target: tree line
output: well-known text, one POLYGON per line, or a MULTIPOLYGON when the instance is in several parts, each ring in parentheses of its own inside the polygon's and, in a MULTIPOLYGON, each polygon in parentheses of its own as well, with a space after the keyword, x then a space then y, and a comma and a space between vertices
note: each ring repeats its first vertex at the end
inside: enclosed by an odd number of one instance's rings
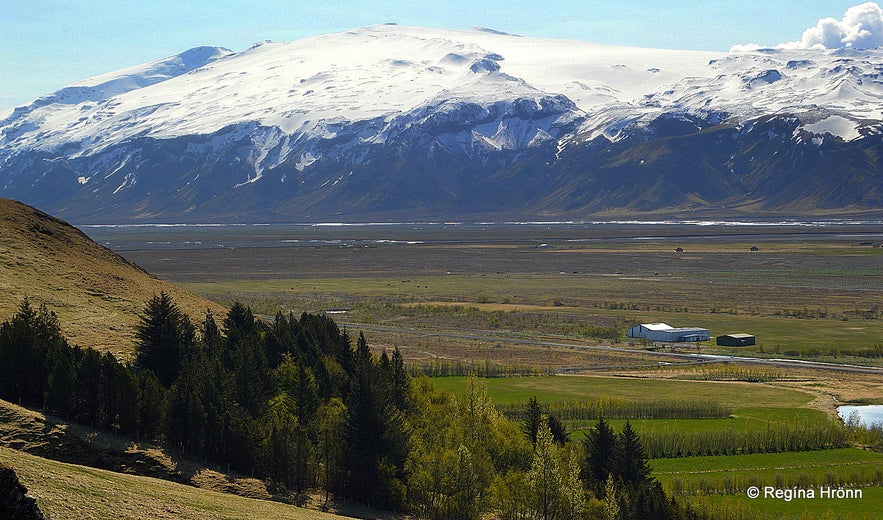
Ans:
POLYGON ((277 488, 297 492, 316 489, 378 507, 409 512, 422 518, 474 519, 491 513, 502 519, 653 518, 696 518, 696 514, 669 498, 650 475, 643 446, 629 424, 616 436, 601 419, 583 443, 571 441, 562 423, 532 399, 533 411, 518 424, 497 411, 480 380, 472 376, 462 397, 434 388, 428 377, 411 377, 399 351, 373 353, 363 333, 354 339, 326 315, 278 313, 270 323, 257 319, 250 308, 235 302, 220 322, 209 312, 197 327, 166 293, 148 300, 138 325, 135 356, 131 363, 122 363, 109 354, 67 344, 54 312, 25 300, 12 318, 0 325, 0 397, 62 415, 74 421, 135 438, 154 441, 233 470, 267 480, 277 488))

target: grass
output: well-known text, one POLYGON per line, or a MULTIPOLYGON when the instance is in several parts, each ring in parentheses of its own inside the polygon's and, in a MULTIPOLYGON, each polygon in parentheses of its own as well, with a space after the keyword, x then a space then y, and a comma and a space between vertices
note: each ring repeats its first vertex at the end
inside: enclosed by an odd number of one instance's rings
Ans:
MULTIPOLYGON (((766 409, 739 408, 732 417, 724 419, 638 419, 629 421, 637 433, 690 432, 703 433, 724 431, 735 432, 752 430, 756 431, 765 429, 769 425, 773 427, 782 426, 792 426, 814 424, 825 424, 830 420, 827 414, 819 410, 782 408, 766 409)), ((596 421, 571 422, 571 426, 577 424, 582 427, 573 431, 575 438, 581 437, 587 429, 592 427, 596 421)), ((625 420, 608 420, 615 430, 620 430, 625 420)))
MULTIPOLYGON (((737 474, 742 473, 749 475, 762 471, 774 475, 776 471, 827 468, 845 466, 866 467, 883 470, 883 454, 854 448, 843 448, 822 451, 775 453, 723 456, 657 459, 650 462, 656 476, 661 479, 667 479, 672 477, 687 478, 698 478, 703 475, 732 473, 737 474)), ((764 485, 773 485, 774 481, 760 483, 764 485)))
POLYGON ((14 469, 31 496, 35 497, 41 510, 55 520, 74 519, 141 519, 145 518, 164 519, 249 519, 272 518, 302 520, 345 518, 338 516, 268 501, 252 499, 210 491, 157 479, 124 474, 54 461, 0 447, 0 461, 14 469))
POLYGON ((715 518, 754 520, 790 519, 803 520, 878 520, 883 509, 883 487, 862 488, 864 498, 851 500, 825 499, 819 498, 818 489, 815 499, 797 499, 790 502, 773 499, 750 499, 744 494, 723 496, 717 495, 688 498, 688 502, 698 504, 700 508, 710 511, 715 518))
POLYGON ((126 244, 126 256, 165 278, 180 283, 195 292, 224 303, 239 300, 264 313, 349 309, 345 321, 400 327, 404 342, 418 341, 408 329, 510 330, 534 336, 569 336, 589 342, 609 342, 590 336, 599 330, 581 326, 619 327, 623 337, 629 324, 654 321, 709 327, 713 334, 748 331, 758 337, 758 347, 731 350, 705 345, 707 351, 766 356, 800 356, 867 364, 883 362, 853 355, 878 346, 883 292, 883 248, 861 246, 842 232, 877 233, 877 228, 835 228, 800 234, 801 228, 750 227, 631 226, 414 226, 405 226, 221 228, 158 230, 95 229, 105 241, 126 244), (462 313, 451 305, 473 306, 478 312, 462 313), (761 246, 759 253, 747 251, 753 245, 761 246), (170 240, 173 246, 149 245, 170 240), (678 244, 687 252, 673 253, 678 244))
MULTIPOLYGON (((684 279, 647 280, 626 280, 614 277, 524 274, 510 275, 421 274, 403 281, 400 277, 348 277, 257 280, 231 280, 181 283, 189 290, 220 301, 242 300, 267 313, 280 309, 315 310, 342 308, 352 309, 353 319, 365 322, 402 322, 412 325, 426 325, 427 320, 407 320, 407 308, 398 308, 394 305, 378 306, 378 302, 407 306, 420 303, 432 311, 431 320, 444 326, 458 326, 462 324, 453 305, 465 305, 479 310, 468 324, 473 328, 491 328, 499 319, 494 313, 532 313, 544 315, 550 325, 565 320, 633 323, 662 321, 676 325, 698 325, 711 329, 714 335, 732 332, 747 331, 757 336, 758 346, 739 349, 723 349, 706 342, 705 349, 741 354, 762 352, 782 355, 786 352, 843 357, 849 351, 872 348, 881 344, 878 332, 880 320, 849 319, 847 311, 874 307, 870 301, 858 301, 851 305, 847 295, 832 295, 827 292, 799 289, 777 289, 777 305, 759 301, 756 306, 745 305, 721 311, 713 287, 701 288, 710 294, 700 294, 694 283, 688 283, 690 291, 683 288, 684 279), (830 318, 801 319, 787 316, 804 313, 828 314, 830 318), (612 302, 635 308, 621 309, 602 308, 612 302), (640 295, 640 299, 625 299, 623 294, 640 295), (674 300, 685 304, 673 305, 674 300)), ((739 288, 745 294, 733 296, 733 287, 720 288, 734 299, 751 300, 758 289, 739 288)), ((530 330, 536 333, 560 333, 560 328, 542 324, 530 330)), ((767 300, 772 295, 758 295, 767 300)))
MULTIPOLYGON (((757 347, 724 349, 705 344, 702 351, 787 358, 791 354, 825 360, 865 364, 874 360, 846 356, 842 352, 879 346, 883 289, 883 249, 858 246, 857 239, 842 238, 845 228, 803 234, 796 228, 725 228, 581 226, 494 228, 380 227, 249 230, 248 247, 220 248, 225 240, 242 241, 236 229, 220 229, 211 247, 175 250, 130 246, 125 254, 158 275, 220 302, 243 301, 263 313, 348 309, 341 319, 377 327, 366 332, 372 346, 401 346, 407 360, 488 361, 546 366, 611 366, 607 370, 625 373, 624 366, 657 364, 636 354, 629 360, 600 351, 574 351, 529 345, 508 345, 444 334, 492 331, 499 335, 559 339, 563 336, 589 344, 610 342, 580 335, 578 325, 606 327, 653 321, 709 327, 713 334, 748 332, 758 336, 757 347), (341 245, 335 241, 353 239, 426 241, 417 245, 341 245), (326 245, 288 247, 281 240, 327 240, 326 245), (682 255, 672 252, 678 245, 687 250, 682 255), (747 252, 752 245, 761 247, 758 253, 747 252), (662 238, 633 240, 644 235, 662 238), (459 304, 475 309, 464 313, 459 304)), ((733 417, 727 419, 634 421, 638 430, 697 432, 738 431, 782 425, 787 428, 830 420, 820 406, 830 413, 834 396, 842 401, 880 396, 881 386, 863 376, 821 374, 789 369, 769 384, 667 380, 688 368, 632 370, 639 378, 555 376, 486 380, 494 402, 522 402, 534 395, 542 402, 614 396, 630 400, 653 399, 709 400, 733 407, 733 417), (784 387, 803 385, 804 391, 784 387)), ((863 452, 834 450, 817 452, 678 459, 688 480, 693 471, 736 471, 743 462, 747 472, 776 480, 775 467, 802 466, 780 477, 850 473, 852 469, 880 467, 880 459, 859 460, 863 452), (810 469, 813 460, 827 470, 810 469)), ((879 488, 871 488, 862 503, 846 512, 881 511, 879 488)), ((800 515, 803 509, 791 504, 760 504, 769 515, 800 515)), ((465 377, 435 378, 434 385, 459 393, 465 388, 465 377)), ((746 501, 745 495, 702 496, 703 503, 746 501)), ((207 240, 201 231, 187 230, 187 241, 207 240)), ((808 505, 819 518, 825 513, 818 502, 808 505)), ((857 233, 878 233, 878 229, 859 229, 857 233)), ((149 240, 169 240, 161 232, 149 240)))
MULTIPOLYGON (((708 400, 732 407, 738 412, 742 408, 754 407, 759 403, 765 403, 765 407, 779 410, 806 407, 814 397, 805 392, 749 383, 685 381, 604 377, 574 376, 549 376, 545 377, 504 378, 485 379, 489 395, 497 403, 526 401, 531 396, 542 402, 577 399, 589 399, 612 395, 622 399, 647 400, 669 399, 676 400, 708 400)), ((466 377, 434 378, 435 386, 457 394, 465 391, 466 377)))
POLYGON ((821 451, 684 458, 678 459, 659 459, 651 461, 654 475, 668 492, 684 496, 700 494, 702 504, 708 507, 721 509, 726 506, 738 509, 758 511, 778 517, 794 516, 799 517, 807 512, 820 517, 830 510, 839 519, 852 514, 852 518, 876 518, 883 509, 883 489, 880 485, 883 474, 883 454, 850 448, 821 451), (745 492, 749 486, 770 486, 780 489, 798 488, 803 490, 812 489, 815 494, 815 499, 796 499, 789 502, 779 499, 762 497, 755 499, 749 499, 745 492), (819 495, 821 486, 843 487, 847 489, 861 489, 863 496, 859 499, 824 499, 819 495))
POLYGON ((217 313, 222 309, 217 304, 186 290, 155 278, 124 259, 92 241, 74 227, 25 205, 0 198, 0 322, 10 319, 25 297, 29 297, 35 307, 44 302, 58 316, 62 330, 72 344, 111 352, 123 359, 129 358, 134 350, 135 328, 147 299, 163 291, 173 296, 180 307, 192 316, 195 322, 201 322, 207 308, 217 313))

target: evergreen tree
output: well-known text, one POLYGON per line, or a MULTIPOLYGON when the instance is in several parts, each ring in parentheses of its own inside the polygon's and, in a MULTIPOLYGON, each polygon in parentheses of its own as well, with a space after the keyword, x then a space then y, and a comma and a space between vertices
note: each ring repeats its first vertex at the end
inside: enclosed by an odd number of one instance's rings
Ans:
POLYGON ((393 373, 392 390, 392 399, 395 406, 402 411, 407 411, 410 409, 409 398, 411 390, 411 386, 410 377, 404 365, 404 361, 398 346, 393 349, 392 362, 393 373))
POLYGON ((546 423, 552 435, 553 441, 560 446, 564 446, 569 439, 569 433, 563 421, 554 414, 550 414, 547 418, 547 422, 546 423))
POLYGON ((50 367, 50 352, 67 347, 67 343, 61 333, 57 318, 46 306, 41 304, 36 311, 26 297, 20 305, 17 313, 0 327, 0 394, 8 399, 40 405, 44 404, 45 394, 50 367))
POLYGON ((257 333, 239 338, 238 343, 232 345, 230 350, 231 370, 235 380, 236 400, 254 417, 258 417, 261 413, 261 409, 267 400, 267 396, 271 394, 271 376, 267 359, 259 337, 257 333))
POLYGON ((150 440, 156 439, 165 429, 165 423, 167 407, 167 392, 153 371, 146 370, 136 374, 136 382, 138 390, 137 409, 137 437, 150 440))
POLYGON ((50 370, 47 383, 46 400, 47 406, 69 417, 75 406, 75 389, 76 377, 71 359, 70 349, 57 349, 52 353, 49 362, 50 370))
POLYGON ((631 428, 630 421, 626 421, 625 425, 617 438, 614 455, 611 461, 611 472, 627 485, 637 486, 650 480, 650 468, 644 453, 644 448, 637 433, 631 428))
POLYGON ((610 475, 613 463, 612 459, 616 445, 616 436, 612 429, 604 419, 600 418, 596 424, 583 439, 584 457, 584 462, 581 469, 581 474, 583 478, 599 498, 604 497, 605 483, 610 475))
POLYGON ((403 416, 391 403, 388 386, 383 383, 379 368, 375 365, 364 334, 360 334, 354 356, 354 381, 347 403, 347 463, 349 471, 347 491, 352 498, 383 507, 400 507, 405 500, 404 475, 404 466, 408 453, 408 439, 403 416))
POLYGON ((317 413, 318 417, 318 453, 321 470, 320 474, 322 487, 325 492, 325 504, 329 502, 329 492, 340 488, 343 459, 346 447, 345 425, 346 408, 342 400, 338 398, 332 398, 321 406, 317 413))
POLYGON ((299 490, 307 486, 311 480, 310 463, 315 458, 311 448, 312 444, 311 436, 319 404, 318 389, 312 372, 300 359, 296 364, 288 352, 282 355, 282 362, 276 370, 277 388, 281 395, 289 396, 292 404, 291 414, 296 418, 289 441, 293 447, 291 472, 292 476, 290 482, 299 490))
POLYGON ((538 433, 544 423, 542 410, 535 397, 531 397, 528 402, 524 419, 522 423, 522 431, 535 446, 537 440, 538 433))
POLYGON ((137 417, 137 388, 131 372, 127 367, 121 364, 109 353, 104 353, 100 358, 98 384, 98 408, 97 423, 99 427, 127 435, 132 435, 136 433, 137 417))
POLYGON ((101 357, 95 349, 85 349, 77 368, 76 389, 76 407, 75 416, 77 420, 94 427, 98 419, 99 411, 99 388, 101 357))
POLYGON ((206 314, 201 333, 201 345, 207 356, 212 359, 222 359, 223 345, 223 338, 212 313, 209 309, 206 314))
POLYGON ((137 370, 153 370, 164 386, 169 387, 179 374, 183 359, 193 347, 195 335, 194 327, 168 294, 162 292, 159 296, 155 296, 148 301, 136 331, 136 355, 134 365, 137 370))
POLYGON ((244 337, 249 336, 257 332, 257 327, 255 318, 251 309, 237 301, 232 304, 223 322, 224 334, 228 341, 228 345, 237 345, 244 337))

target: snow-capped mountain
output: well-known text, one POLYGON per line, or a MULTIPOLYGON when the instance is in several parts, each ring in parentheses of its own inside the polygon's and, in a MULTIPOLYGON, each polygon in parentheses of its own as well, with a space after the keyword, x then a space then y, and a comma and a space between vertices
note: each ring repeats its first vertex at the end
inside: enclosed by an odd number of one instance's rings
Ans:
POLYGON ((384 25, 283 43, 259 43, 242 52, 206 47, 80 82, 0 116, 0 196, 17 198, 77 222, 283 220, 354 220, 403 217, 544 216, 576 218, 599 212, 651 211, 851 212, 882 209, 883 51, 760 50, 743 54, 641 49, 522 37, 484 29, 458 31, 384 25))

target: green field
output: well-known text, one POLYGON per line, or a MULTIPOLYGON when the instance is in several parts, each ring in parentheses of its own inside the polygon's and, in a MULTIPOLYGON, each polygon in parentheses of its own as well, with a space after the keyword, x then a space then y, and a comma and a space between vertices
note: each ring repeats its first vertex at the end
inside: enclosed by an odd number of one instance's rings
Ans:
POLYGON ((651 462, 653 473, 667 491, 683 497, 701 496, 704 504, 720 508, 730 507, 736 510, 761 512, 776 517, 799 517, 808 512, 821 519, 829 510, 838 518, 879 518, 883 511, 883 454, 850 448, 812 452, 761 454, 673 459, 658 459, 651 462), (763 488, 813 490, 814 498, 796 498, 790 501, 765 495, 752 499, 747 496, 747 489, 752 486, 763 488), (862 498, 839 499, 822 497, 821 489, 825 487, 838 488, 861 489, 862 498))
MULTIPOLYGON (((726 405, 732 416, 707 419, 642 419, 631 421, 638 432, 649 436, 670 432, 720 435, 771 430, 787 433, 834 423, 829 414, 834 402, 883 400, 883 384, 875 376, 784 368, 748 368, 767 375, 772 384, 683 380, 715 368, 664 364, 643 352, 647 345, 625 339, 625 331, 631 324, 661 321, 677 326, 707 326, 713 335, 736 332, 755 334, 758 345, 746 348, 719 348, 708 342, 698 346, 703 353, 809 359, 839 363, 883 365, 880 331, 883 315, 883 248, 862 246, 856 236, 882 236, 878 227, 805 230, 797 227, 659 226, 504 226, 424 227, 407 225, 278 230, 219 231, 189 230, 182 240, 212 243, 203 233, 223 233, 212 247, 160 249, 132 244, 124 255, 148 270, 219 302, 243 301, 260 313, 346 310, 335 318, 352 332, 362 325, 373 348, 399 347, 408 362, 484 362, 548 368, 577 367, 634 377, 560 376, 486 379, 489 394, 495 403, 522 403, 533 397, 544 403, 612 397, 632 401, 701 401, 726 405), (543 342, 628 346, 635 352, 550 347, 543 342), (620 332, 615 340, 606 334, 613 328, 620 332), (312 246, 286 246, 294 241, 312 246), (218 247, 228 240, 236 247, 218 247)), ((749 500, 737 486, 827 482, 872 483, 883 464, 880 455, 851 448, 804 452, 769 453, 653 460, 654 472, 670 492, 718 510, 720 518, 792 517, 827 518, 874 518, 883 508, 883 487, 868 487, 861 502, 749 500)), ((433 378, 435 386, 460 394, 465 391, 466 377, 433 378)), ((592 421, 569 421, 576 441, 592 421)))
MULTIPOLYGON (((653 474, 660 480, 667 492, 709 508, 720 518, 791 517, 800 518, 804 511, 821 519, 830 509, 836 518, 874 518, 883 508, 883 454, 852 448, 811 451, 652 459, 653 474), (820 485, 863 489, 863 499, 849 501, 830 499, 798 500, 748 499, 744 491, 751 485, 789 488, 814 489, 818 496, 820 485)), ((830 423, 831 419, 825 412, 807 407, 813 398, 812 394, 760 384, 682 381, 576 376, 552 376, 547 377, 499 378, 483 379, 490 397, 497 403, 521 403, 534 396, 540 403, 571 400, 589 400, 608 395, 634 400, 707 400, 732 406, 733 416, 723 419, 691 419, 633 420, 633 427, 641 434, 669 432, 712 433, 793 429, 797 430, 830 423)), ((461 394, 466 387, 466 377, 446 377, 431 380, 437 386, 461 394)), ((614 430, 619 430, 625 420, 611 420, 614 430)), ((578 430, 572 432, 572 439, 577 440, 586 432, 578 430)), ((584 427, 591 427, 593 421, 582 421, 584 427)))
MULTIPOLYGON (((660 401, 711 402, 721 404, 733 410, 731 416, 726 418, 691 419, 635 419, 630 421, 637 432, 644 434, 732 432, 762 431, 768 428, 786 428, 799 429, 814 425, 827 425, 831 420, 825 412, 807 407, 813 396, 804 392, 756 384, 728 382, 683 381, 580 376, 541 376, 535 377, 491 378, 482 380, 487 386, 489 395, 496 404, 524 403, 533 396, 541 403, 576 401, 588 401, 611 396, 625 400, 656 402, 660 401)), ((466 388, 466 377, 444 377, 431 380, 436 387, 459 394, 466 388)), ((572 438, 579 439, 595 424, 593 420, 564 420, 572 433, 572 438)), ((609 420, 616 430, 620 429, 625 420, 609 420)))
MULTIPOLYGON (((646 400, 708 400, 730 406, 737 410, 757 410, 753 413, 767 414, 758 410, 776 409, 776 414, 793 414, 793 409, 805 407, 814 397, 804 392, 750 383, 660 380, 628 378, 575 376, 548 376, 544 377, 500 378, 485 379, 489 395, 495 403, 522 402, 533 396, 542 402, 577 399, 585 400, 605 396, 614 396, 625 399, 646 400)), ((466 377, 433 378, 435 386, 458 394, 466 390, 466 377)))

